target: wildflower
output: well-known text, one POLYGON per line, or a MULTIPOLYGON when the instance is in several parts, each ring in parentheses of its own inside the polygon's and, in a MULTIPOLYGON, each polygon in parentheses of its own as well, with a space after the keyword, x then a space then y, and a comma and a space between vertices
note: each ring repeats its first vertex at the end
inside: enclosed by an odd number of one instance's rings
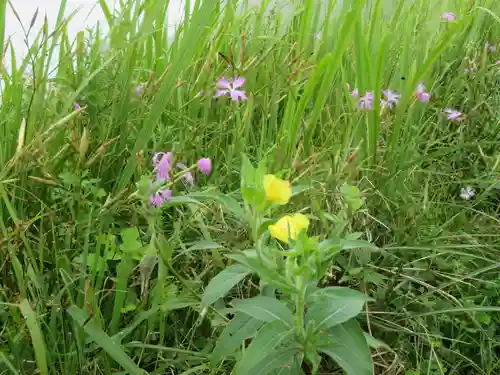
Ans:
POLYGON ((267 201, 274 203, 278 203, 282 205, 287 204, 290 199, 292 195, 291 187, 289 181, 280 179, 275 176, 271 174, 265 175, 263 180, 265 193, 267 201))
POLYGON ((207 176, 210 175, 212 167, 212 163, 210 159, 208 158, 202 158, 198 160, 197 164, 198 168, 201 172, 207 176))
POLYGON ((365 95, 358 100, 358 106, 363 110, 368 111, 373 109, 373 102, 374 96, 373 92, 366 92, 365 95))
POLYGON ((357 99, 359 96, 359 90, 356 88, 354 88, 351 92, 351 87, 349 83, 346 83, 346 87, 349 92, 350 90, 350 94, 351 98, 357 99))
POLYGON ((146 87, 146 83, 145 82, 141 82, 143 83, 139 83, 135 88, 134 91, 136 97, 141 97, 143 94, 146 87))
POLYGON ((173 154, 170 152, 165 153, 161 152, 157 152, 153 157, 152 161, 156 171, 157 175, 157 181, 167 181, 170 179, 169 174, 170 169, 173 159, 173 154))
POLYGON ((500 65, 500 60, 496 62, 495 65, 500 65))
POLYGON ((400 102, 399 101, 401 95, 398 93, 394 92, 390 90, 384 90, 383 93, 385 97, 385 100, 383 101, 385 106, 391 109, 396 105, 400 102))
POLYGON ((305 215, 298 213, 299 214, 289 215, 285 216, 280 219, 274 224, 269 226, 268 228, 270 232, 271 236, 285 243, 289 243, 289 240, 295 240, 300 232, 307 229, 309 225, 309 219, 305 215))
POLYGON ((485 46, 486 50, 491 52, 495 52, 497 51, 497 47, 496 45, 492 45, 487 41, 486 40, 485 46))
POLYGON ((161 207, 167 201, 171 200, 172 198, 172 190, 168 189, 163 189, 150 196, 150 204, 156 207, 161 207))
MULTIPOLYGON (((187 171, 184 175, 184 181, 189 185, 193 185, 194 183, 194 178, 191 172, 189 171, 187 171)), ((183 170, 187 169, 186 165, 185 165, 182 163, 177 163, 176 165, 179 169, 183 170)))
POLYGON ((441 18, 444 20, 449 21, 455 21, 456 19, 456 15, 454 13, 450 12, 445 12, 441 14, 441 18))
POLYGON ((240 98, 243 101, 247 100, 247 98, 245 90, 236 90, 242 87, 245 82, 245 78, 239 77, 235 79, 228 79, 222 78, 217 82, 217 86, 218 90, 216 92, 216 97, 218 97, 226 95, 230 95, 233 101, 238 102, 240 98))
POLYGON ((427 103, 430 99, 430 95, 429 93, 425 91, 425 86, 421 83, 419 83, 416 90, 415 91, 415 96, 417 99, 418 100, 423 103, 427 103))
POLYGON ((447 119, 450 120, 455 121, 459 121, 463 119, 463 113, 460 112, 454 109, 446 108, 443 112, 447 114, 447 119))
POLYGON ((475 191, 471 186, 467 186, 465 187, 460 189, 460 198, 462 198, 464 200, 471 200, 475 195, 475 191))
POLYGON ((77 111, 80 109, 81 109, 81 108, 80 104, 75 102, 74 105, 74 110, 77 111))

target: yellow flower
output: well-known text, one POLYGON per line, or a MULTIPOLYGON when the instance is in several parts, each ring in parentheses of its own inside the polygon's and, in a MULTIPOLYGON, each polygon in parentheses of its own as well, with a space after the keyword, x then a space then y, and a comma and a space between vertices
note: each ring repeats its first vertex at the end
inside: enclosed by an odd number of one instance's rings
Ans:
POLYGON ((273 203, 278 203, 282 205, 287 204, 291 197, 292 193, 291 187, 289 181, 282 180, 271 174, 269 174, 264 176, 264 187, 266 196, 266 200, 273 203))
POLYGON ((274 225, 270 225, 268 229, 269 229, 271 235, 276 238, 283 242, 288 243, 290 239, 295 240, 302 229, 308 230, 309 223, 309 219, 305 215, 301 214, 294 214, 285 216, 278 220, 274 225))

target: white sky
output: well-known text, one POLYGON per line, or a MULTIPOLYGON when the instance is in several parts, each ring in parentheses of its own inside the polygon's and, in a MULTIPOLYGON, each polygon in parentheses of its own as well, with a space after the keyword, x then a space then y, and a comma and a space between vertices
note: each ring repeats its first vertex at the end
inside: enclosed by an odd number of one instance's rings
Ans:
MULTIPOLYGON (((27 30, 34 15, 38 7, 39 9, 38 15, 29 40, 32 40, 43 24, 45 15, 46 15, 49 23, 49 32, 54 28, 59 8, 60 0, 13 0, 12 2, 24 28, 27 30)), ((78 9, 77 13, 68 24, 68 30, 70 41, 76 37, 77 32, 87 27, 93 26, 98 22, 105 26, 106 22, 104 17, 96 0, 68 0, 65 15, 67 16, 78 9)), ((5 34, 6 38, 10 37, 15 49, 16 56, 18 61, 26 55, 27 49, 24 36, 21 25, 14 14, 11 10, 9 5, 7 5, 6 26, 6 30, 5 34)), ((168 24, 171 26, 177 25, 183 14, 183 0, 171 0, 168 15, 168 24)), ((108 0, 109 7, 112 9, 117 0, 108 0)), ((8 67, 10 57, 6 56, 5 62, 8 67)))

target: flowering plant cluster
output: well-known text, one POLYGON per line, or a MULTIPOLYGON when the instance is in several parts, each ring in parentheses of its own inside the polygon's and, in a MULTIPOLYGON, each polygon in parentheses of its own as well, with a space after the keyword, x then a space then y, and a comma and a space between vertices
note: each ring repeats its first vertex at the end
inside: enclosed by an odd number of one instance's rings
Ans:
MULTIPOLYGON (((252 245, 250 249, 228 255, 234 263, 214 277, 206 287, 202 300, 202 307, 206 308, 217 302, 220 307, 229 291, 249 274, 256 274, 260 280, 260 295, 246 299, 234 299, 230 301, 231 309, 218 310, 230 319, 217 342, 210 357, 213 367, 217 368, 222 360, 229 358, 237 359, 232 374, 267 374, 283 368, 296 370, 299 375, 303 360, 312 368, 311 374, 318 374, 323 354, 331 357, 350 374, 367 375, 372 374, 372 362, 367 337, 373 338, 362 331, 356 318, 369 298, 357 291, 342 287, 318 287, 330 266, 333 258, 342 251, 354 248, 374 248, 368 243, 357 240, 354 244, 349 235, 343 236, 345 225, 340 225, 321 241, 319 237, 308 235, 311 220, 303 211, 274 216, 288 204, 295 192, 290 183, 275 175, 266 173, 262 164, 257 169, 244 157, 241 175, 242 204, 233 201, 232 207, 238 205, 252 236, 252 245), (249 338, 253 340, 242 350, 241 344, 249 338)), ((363 201, 356 187, 342 188, 346 212, 352 213, 361 207, 363 201)), ((339 212, 339 217, 346 217, 339 212)))
POLYGON ((153 178, 146 176, 143 177, 138 184, 138 195, 148 201, 150 206, 162 208, 166 202, 170 201, 174 194, 172 188, 177 182, 182 181, 185 187, 191 187, 196 184, 193 173, 196 169, 205 176, 210 176, 212 169, 212 161, 208 158, 201 158, 194 164, 188 167, 184 163, 180 162, 174 163, 174 156, 172 152, 156 152, 152 159, 153 170, 155 177, 153 178))

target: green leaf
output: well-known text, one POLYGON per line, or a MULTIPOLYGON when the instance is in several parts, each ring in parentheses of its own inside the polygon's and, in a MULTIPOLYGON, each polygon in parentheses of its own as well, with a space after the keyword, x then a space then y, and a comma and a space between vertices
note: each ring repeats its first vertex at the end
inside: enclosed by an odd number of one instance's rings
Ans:
POLYGON ((326 334, 320 334, 318 350, 327 355, 337 362, 345 371, 347 375, 372 375, 372 363, 370 350, 362 330, 354 318, 348 321, 330 328, 326 334))
POLYGON ((292 375, 301 374, 298 371, 298 364, 295 357, 298 353, 298 349, 294 348, 283 348, 283 349, 272 351, 263 359, 252 368, 249 373, 252 375, 265 375, 269 374, 276 375, 292 375))
POLYGON ((258 274, 261 279, 267 283, 277 288, 282 292, 290 294, 295 292, 295 287, 287 283, 287 279, 283 276, 275 269, 269 268, 269 266, 256 257, 254 258, 245 253, 247 256, 246 263, 254 272, 258 274))
POLYGON ((130 254, 135 255, 139 253, 143 246, 143 245, 139 239, 140 235, 138 230, 135 226, 130 228, 125 228, 120 231, 120 235, 123 242, 121 246, 123 251, 130 254))
POLYGON ((189 251, 198 250, 207 250, 223 248, 223 246, 213 241, 207 240, 201 240, 185 244, 190 247, 188 249, 189 251))
POLYGON ((375 349, 381 349, 381 348, 390 350, 390 348, 387 344, 382 341, 375 338, 371 335, 365 332, 363 332, 364 335, 368 345, 372 348, 375 349))
POLYGON ((49 375, 47 363, 46 350, 45 342, 41 331, 37 316, 31 307, 28 300, 23 299, 19 305, 19 308, 26 322, 35 354, 36 363, 37 363, 40 374, 45 375, 49 375))
POLYGON ((361 249, 365 248, 375 250, 379 249, 378 248, 369 242, 361 240, 352 240, 342 239, 344 240, 340 240, 341 251, 342 250, 346 250, 357 249, 361 248, 361 249))
POLYGON ((256 364, 262 360, 271 352, 286 338, 292 334, 289 328, 280 321, 275 321, 268 323, 261 328, 249 346, 244 352, 243 356, 238 362, 233 370, 233 375, 247 375, 245 374, 253 375, 250 371, 256 364))
POLYGON ((145 375, 144 371, 140 369, 124 351, 120 344, 114 341, 103 331, 90 320, 87 324, 88 317, 88 313, 73 305, 69 307, 68 312, 78 325, 88 334, 89 338, 93 341, 121 366, 131 375, 145 375))
POLYGON ((242 156, 241 181, 241 192, 244 200, 249 203, 258 206, 264 203, 265 197, 263 182, 264 173, 263 165, 261 165, 256 169, 244 153, 242 156))
POLYGON ((354 212, 360 209, 364 203, 364 199, 360 190, 355 186, 344 183, 340 190, 343 197, 350 209, 354 212))
POLYGON ((244 277, 250 273, 250 269, 244 265, 240 264, 236 264, 227 268, 214 277, 209 283, 205 290, 204 294, 202 298, 202 305, 206 306, 211 304, 228 293, 233 287, 241 281, 244 277))
POLYGON ((190 196, 196 198, 200 200, 209 200, 214 201, 221 205, 231 212, 234 216, 242 221, 246 220, 245 219, 245 212, 238 201, 230 196, 229 195, 214 191, 208 191, 202 192, 191 193, 190 196))
POLYGON ((284 304, 274 298, 263 296, 258 296, 253 298, 241 300, 233 300, 232 304, 235 310, 242 312, 257 319, 267 322, 278 320, 288 326, 292 326, 293 320, 293 315, 291 310, 284 304))
POLYGON ((229 324, 226 326, 218 340, 211 356, 211 362, 214 366, 220 361, 232 354, 236 348, 238 348, 245 339, 253 337, 264 323, 262 321, 255 319, 247 315, 239 313, 235 315, 229 324))
POLYGON ((335 325, 343 323, 356 316, 360 313, 365 302, 371 299, 352 289, 341 287, 331 287, 320 289, 310 295, 307 300, 308 306, 308 310, 306 314, 306 322, 315 321, 316 330, 325 330, 335 325))

